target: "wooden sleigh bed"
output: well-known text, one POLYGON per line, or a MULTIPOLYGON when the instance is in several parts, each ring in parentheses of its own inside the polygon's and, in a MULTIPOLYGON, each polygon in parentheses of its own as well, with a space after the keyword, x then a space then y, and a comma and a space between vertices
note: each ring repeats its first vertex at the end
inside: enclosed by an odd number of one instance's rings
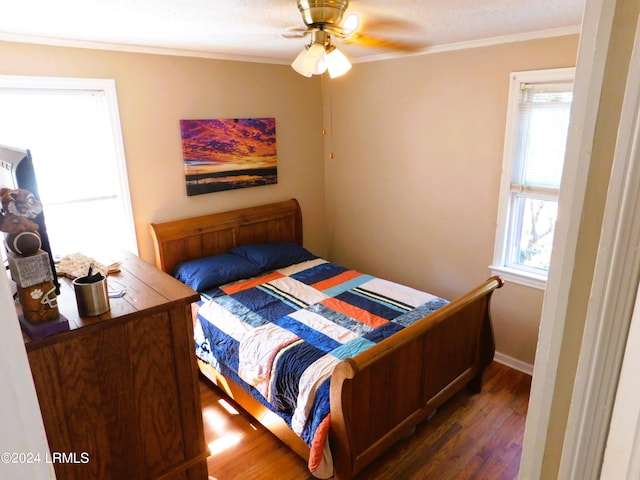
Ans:
MULTIPOLYGON (((342 480, 351 479, 437 409, 446 400, 465 387, 475 394, 481 390, 483 373, 494 357, 494 343, 489 311, 492 292, 503 285, 499 277, 491 277, 485 282, 427 316, 352 358, 341 360, 330 378, 330 425, 329 438, 333 462, 334 479, 342 480)), ((238 245, 281 241, 302 244, 302 217, 298 202, 293 199, 272 204, 151 225, 158 268, 171 274, 180 262, 221 254, 238 245)), ((221 374, 208 363, 198 360, 200 371, 299 455, 308 460, 311 448, 290 429, 287 423, 235 383, 221 374)))

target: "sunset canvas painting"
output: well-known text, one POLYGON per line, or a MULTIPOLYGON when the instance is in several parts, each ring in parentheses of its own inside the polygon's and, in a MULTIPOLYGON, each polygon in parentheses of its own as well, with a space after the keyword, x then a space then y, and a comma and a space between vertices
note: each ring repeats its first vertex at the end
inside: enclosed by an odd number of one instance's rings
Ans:
POLYGON ((275 118, 248 118, 239 119, 180 120, 183 156, 187 192, 189 196, 219 191, 277 183, 277 166, 275 118))

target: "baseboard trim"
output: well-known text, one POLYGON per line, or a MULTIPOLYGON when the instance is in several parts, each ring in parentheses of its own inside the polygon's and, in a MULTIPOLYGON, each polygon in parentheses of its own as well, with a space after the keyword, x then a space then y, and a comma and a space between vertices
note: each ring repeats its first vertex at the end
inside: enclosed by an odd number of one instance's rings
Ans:
POLYGON ((500 352, 495 352, 494 359, 496 362, 507 366, 531 376, 533 375, 533 365, 514 358, 504 354, 500 352))

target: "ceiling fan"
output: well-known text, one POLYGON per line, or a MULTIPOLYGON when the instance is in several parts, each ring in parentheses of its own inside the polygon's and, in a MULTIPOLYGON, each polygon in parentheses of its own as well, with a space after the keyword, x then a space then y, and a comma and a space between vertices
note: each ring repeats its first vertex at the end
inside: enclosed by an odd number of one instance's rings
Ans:
POLYGON ((289 29, 282 37, 287 38, 299 38, 310 35, 310 41, 292 63, 292 67, 300 74, 309 77, 323 73, 327 71, 332 78, 342 75, 351 68, 351 64, 345 55, 336 48, 331 42, 332 36, 348 44, 387 48, 403 51, 414 51, 417 46, 373 37, 363 34, 358 13, 345 14, 349 4, 349 0, 297 0, 297 4, 306 27, 302 28, 297 27, 289 29))

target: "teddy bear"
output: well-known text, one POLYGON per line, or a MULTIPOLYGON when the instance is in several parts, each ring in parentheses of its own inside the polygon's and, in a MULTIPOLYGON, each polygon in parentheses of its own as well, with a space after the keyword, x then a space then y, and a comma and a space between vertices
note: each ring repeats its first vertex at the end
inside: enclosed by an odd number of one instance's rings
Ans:
POLYGON ((0 191, 0 199, 3 211, 6 213, 11 213, 20 216, 31 218, 35 218, 38 214, 42 212, 42 204, 38 201, 33 193, 25 189, 16 189, 2 188, 0 191))

